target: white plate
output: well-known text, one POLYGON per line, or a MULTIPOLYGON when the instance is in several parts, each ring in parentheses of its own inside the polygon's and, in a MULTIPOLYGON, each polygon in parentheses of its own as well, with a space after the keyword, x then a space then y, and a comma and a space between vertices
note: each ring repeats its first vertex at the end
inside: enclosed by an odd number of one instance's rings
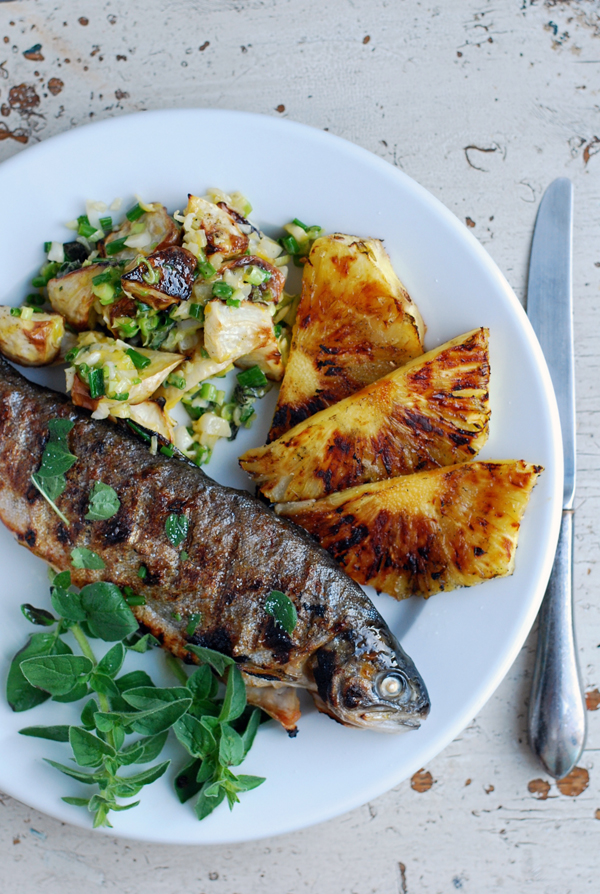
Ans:
MULTIPOLYGON (((229 111, 173 110, 121 117, 68 132, 23 152, 0 166, 1 303, 19 303, 27 293, 30 278, 42 261, 42 242, 69 236, 61 224, 79 215, 85 198, 132 201, 134 192, 165 203, 171 210, 184 206, 188 192, 202 193, 209 186, 242 191, 254 204, 253 218, 269 231, 296 217, 329 230, 383 238, 395 268, 422 312, 427 328, 426 349, 485 324, 491 330, 491 431, 482 458, 520 458, 545 466, 525 517, 513 576, 468 589, 399 604, 384 596, 374 600, 423 675, 431 695, 432 713, 420 729, 395 736, 343 728, 305 702, 298 738, 290 739, 273 722, 262 728, 243 771, 267 776, 265 785, 244 796, 231 814, 224 805, 202 823, 196 821, 190 803, 181 807, 170 789, 172 773, 143 791, 141 807, 114 816, 114 834, 166 843, 216 843, 240 841, 291 831, 336 816, 386 791, 423 766, 453 739, 489 698, 515 658, 535 618, 550 570, 558 532, 562 483, 562 450, 554 395, 541 351, 521 306, 500 271, 462 223, 414 181, 374 155, 328 134, 286 121, 229 111)), ((78 785, 42 762, 42 755, 66 761, 65 745, 20 737, 16 731, 24 725, 69 722, 76 718, 74 706, 47 703, 25 714, 13 714, 0 697, 0 787, 23 802, 64 821, 89 827, 89 814, 59 800, 63 794, 79 795, 78 785)), ((20 614, 19 603, 47 604, 46 565, 16 547, 7 530, 0 529, 2 581, 0 666, 3 684, 10 660, 31 630, 20 614)), ((220 451, 207 470, 221 482, 245 487, 248 479, 237 467, 237 456, 248 446, 261 443, 269 423, 266 406, 259 424, 220 451)), ((162 655, 135 657, 141 666, 151 660, 161 674, 162 655)), ((36 379, 48 381, 47 373, 36 373, 36 379)))

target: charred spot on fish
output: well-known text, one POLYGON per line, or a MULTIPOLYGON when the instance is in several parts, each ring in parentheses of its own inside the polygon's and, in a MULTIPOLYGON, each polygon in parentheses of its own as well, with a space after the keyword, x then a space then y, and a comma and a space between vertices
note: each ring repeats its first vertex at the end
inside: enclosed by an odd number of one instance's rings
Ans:
POLYGON ((28 546, 32 549, 35 545, 36 541, 36 535, 34 531, 30 529, 28 529, 23 536, 23 538, 28 546))
POLYGON ((262 639, 265 645, 272 651, 274 660, 282 664, 288 663, 293 643, 285 629, 277 623, 273 617, 269 616, 266 623, 262 639))
POLYGON ((205 631, 199 634, 196 634, 190 638, 190 642, 202 647, 211 649, 233 658, 233 647, 230 633, 225 627, 218 627, 211 631, 205 631))
POLYGON ((439 571, 437 572, 433 572, 431 573, 431 577, 432 579, 437 581, 442 575, 443 573, 443 571, 439 571))
POLYGON ((301 604, 305 610, 318 617, 324 618, 326 614, 326 607, 321 604, 310 604, 306 602, 301 604))
POLYGON ((321 649, 316 652, 317 663, 313 670, 314 678, 320 698, 326 703, 330 700, 331 692, 331 687, 336 668, 336 657, 334 652, 325 649, 321 649))
POLYGON ((475 546, 473 552, 474 550, 474 555, 479 557, 485 554, 485 551, 481 548, 477 546, 475 546))
POLYGON ((356 684, 350 684, 343 693, 343 701, 345 706, 350 709, 353 709, 359 706, 363 700, 363 693, 361 687, 356 684))
POLYGON ((58 541, 63 544, 67 544, 70 543, 70 535, 68 530, 64 523, 59 522, 56 527, 55 531, 58 541))
POLYGON ((42 499, 40 492, 37 489, 31 482, 27 488, 25 494, 25 498, 27 503, 31 504, 35 503, 38 499, 42 499))
MULTIPOLYGON (((102 526, 102 536, 105 543, 110 546, 126 542, 131 534, 131 527, 123 518, 116 520, 111 520, 102 526)), ((148 575, 145 580, 147 581, 148 575)))
POLYGON ((280 682, 280 678, 275 675, 269 674, 267 673, 248 671, 243 672, 248 676, 259 678, 259 679, 274 682, 280 682))

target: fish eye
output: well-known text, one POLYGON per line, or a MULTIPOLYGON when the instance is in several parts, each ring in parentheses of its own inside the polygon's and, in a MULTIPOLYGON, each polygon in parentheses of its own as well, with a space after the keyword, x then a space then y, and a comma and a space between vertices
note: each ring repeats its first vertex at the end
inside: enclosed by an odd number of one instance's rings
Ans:
POLYGON ((403 695, 407 687, 407 681, 405 676, 399 672, 394 671, 384 675, 378 682, 377 686, 380 696, 387 699, 397 699, 403 695))

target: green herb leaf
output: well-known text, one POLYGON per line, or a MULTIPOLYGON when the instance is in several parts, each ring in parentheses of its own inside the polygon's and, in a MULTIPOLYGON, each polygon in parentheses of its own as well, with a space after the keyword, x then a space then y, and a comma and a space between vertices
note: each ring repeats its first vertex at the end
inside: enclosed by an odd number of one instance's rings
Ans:
POLYGON ((80 593, 81 605, 86 613, 87 622, 92 633, 105 641, 112 642, 121 640, 138 630, 138 624, 118 587, 111 583, 101 581, 84 586, 80 593))
POLYGON ((222 676, 226 667, 235 664, 235 660, 228 656, 207 648, 191 644, 186 644, 185 649, 192 652, 200 659, 202 663, 209 664, 219 676, 222 676))
POLYGON ((71 552, 72 565, 76 568, 81 569, 101 570, 105 568, 105 563, 99 555, 90 549, 83 547, 75 547, 71 552))
POLYGON ((55 501, 66 488, 66 482, 63 477, 41 479, 35 474, 31 474, 31 481, 53 510, 64 523, 69 526, 69 522, 65 515, 61 512, 55 504, 55 501))
POLYGON ((184 803, 200 791, 203 783, 197 781, 196 777, 202 763, 201 759, 193 759, 184 766, 179 772, 175 778, 174 783, 174 788, 180 803, 184 803))
POLYGON ((52 478, 62 475, 71 468, 78 459, 70 451, 66 440, 67 436, 74 426, 74 423, 67 419, 51 419, 48 424, 50 435, 42 456, 42 462, 36 474, 38 479, 52 478))
POLYGON ((172 513, 168 515, 165 524, 165 529, 167 537, 170 543, 175 547, 179 546, 185 539, 187 535, 189 527, 189 519, 183 514, 179 515, 172 513))
POLYGON ((112 646, 99 662, 95 671, 107 675, 112 678, 120 671, 124 661, 126 652, 122 643, 118 642, 112 646))
POLYGON ((65 590, 60 587, 54 586, 51 592, 51 600, 53 607, 58 614, 67 619, 76 622, 83 621, 87 619, 87 614, 81 604, 81 598, 80 594, 72 590, 65 590))
POLYGON ((150 687, 141 687, 127 690, 123 693, 123 697, 126 702, 133 707, 139 710, 145 711, 163 707, 164 705, 184 699, 189 699, 189 690, 185 687, 176 687, 160 688, 152 686, 150 687))
POLYGON ((125 748, 120 752, 120 756, 127 755, 135 753, 135 760, 129 762, 141 764, 150 762, 158 757, 166 742, 168 735, 168 730, 156 735, 143 738, 125 748))
POLYGON ((144 653, 153 647, 160 645, 159 641, 151 634, 142 634, 141 631, 136 631, 124 640, 123 643, 127 649, 140 653, 144 653))
POLYGON ((56 621, 53 615, 49 612, 43 609, 37 608, 27 603, 21 605, 21 610, 26 619, 32 623, 41 626, 52 626, 56 621))
POLYGON ((219 746, 219 760, 222 765, 227 766, 237 766, 244 760, 244 745, 242 737, 227 723, 223 723, 221 727, 221 736, 219 746))
POLYGON ((114 748, 108 743, 99 738, 83 728, 72 726, 69 732, 69 741, 76 761, 79 766, 93 768, 101 765, 105 757, 114 757, 116 753, 114 748))
POLYGON ((194 809, 198 819, 201 820, 207 817, 224 800, 226 793, 224 787, 214 792, 214 794, 207 795, 207 791, 210 787, 209 783, 205 783, 200 791, 200 795, 194 809))
POLYGON ((121 693, 127 692, 127 690, 144 687, 150 687, 154 686, 154 683, 146 672, 141 670, 136 670, 122 676, 115 681, 121 693))
POLYGON ((80 677, 89 675, 93 666, 91 660, 83 656, 67 655, 49 655, 29 658, 21 662, 21 669, 25 677, 31 685, 40 688, 54 696, 67 695, 80 681, 80 677))
POLYGON ((216 750, 217 745, 216 740, 211 730, 201 723, 191 715, 187 714, 183 716, 174 724, 173 729, 177 738, 192 757, 201 758, 203 759, 216 750))
POLYGON ((118 783, 115 787, 117 795, 121 797, 125 797, 132 796, 144 786, 150 784, 160 778, 166 771, 170 763, 170 759, 163 762, 140 773, 127 777, 117 777, 118 783))
POLYGON ((207 664, 197 668, 188 678, 187 687, 193 695, 195 700, 201 700, 214 698, 218 690, 218 682, 207 664))
POLYGON ((65 742, 69 742, 69 726, 65 725, 58 725, 56 726, 31 726, 19 730, 19 734, 33 737, 46 739, 54 741, 65 742))
POLYGON ((57 574, 52 578, 51 582, 54 587, 62 589, 68 589, 71 585, 71 576, 70 571, 66 570, 57 574))
POLYGON ((69 805, 84 807, 88 807, 91 799, 80 798, 76 797, 67 796, 60 798, 69 805))
POLYGON ((84 784, 92 784, 97 783, 102 780, 103 774, 101 773, 85 773, 74 768, 67 766, 46 758, 44 758, 45 762, 46 762, 68 776, 84 784))
POLYGON ((279 591, 273 590, 265 603, 265 611, 274 618, 275 623, 284 629, 290 635, 297 625, 297 612, 295 607, 291 600, 283 593, 279 591))
POLYGON ((236 778, 236 787, 238 791, 242 792, 251 790, 261 785, 265 780, 265 778, 251 775, 240 774, 236 778))
POLYGON ((169 729, 179 718, 185 714, 191 705, 191 699, 188 698, 165 704, 164 707, 151 711, 141 713, 133 716, 130 724, 132 729, 145 736, 157 735, 169 729))
POLYGON ((99 709, 98 704, 92 697, 85 705, 81 713, 81 722, 84 728, 88 730, 93 730, 95 727, 95 715, 99 709))
POLYGON ((53 700, 60 703, 68 703, 78 701, 87 696, 89 691, 86 679, 84 678, 77 683, 70 691, 62 695, 54 695, 53 700))
POLYGON ((49 633, 38 633, 31 636, 27 644, 15 655, 9 670, 7 682, 7 701, 14 712, 21 712, 27 710, 45 701, 50 697, 49 693, 41 690, 31 685, 24 676, 21 669, 21 663, 30 658, 49 655, 72 654, 71 648, 59 638, 49 633))
POLYGON ((261 721, 261 710, 258 708, 254 708, 249 719, 245 730, 242 734, 242 738, 244 750, 244 756, 247 755, 253 743, 261 721))
POLYGON ((113 696, 119 696, 119 691, 113 679, 107 674, 95 672, 90 676, 89 684, 92 689, 100 695, 113 696))
POLYGON ((246 694, 245 685, 240 671, 238 667, 234 665, 229 668, 227 679, 226 692, 222 707, 218 719, 223 722, 233 720, 239 717, 243 712, 246 705, 246 694))
POLYGON ((118 495, 114 489, 100 481, 97 481, 92 488, 90 495, 90 500, 88 512, 85 516, 86 520, 95 521, 105 520, 115 515, 118 511, 121 505, 118 495))

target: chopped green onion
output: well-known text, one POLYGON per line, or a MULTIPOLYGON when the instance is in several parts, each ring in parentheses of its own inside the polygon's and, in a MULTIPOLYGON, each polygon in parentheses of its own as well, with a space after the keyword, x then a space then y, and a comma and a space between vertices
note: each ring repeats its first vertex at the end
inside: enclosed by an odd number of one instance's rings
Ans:
POLYGON ((43 288, 46 284, 46 279, 42 276, 37 276, 32 279, 31 283, 34 288, 43 288))
POLYGON ((139 332, 139 326, 136 321, 132 319, 126 322, 125 323, 126 318, 118 318, 114 321, 116 326, 122 339, 132 338, 139 332))
POLYGON ((180 622, 182 619, 181 613, 175 611, 171 613, 171 616, 175 621, 180 622))
POLYGON ((188 551, 182 550, 179 557, 182 562, 186 561, 189 557, 188 551))
POLYGON ((198 395, 201 399, 213 402, 216 402, 217 394, 218 393, 216 388, 213 384, 209 383, 204 383, 201 387, 198 395))
POLYGON ((229 402, 222 405, 220 414, 223 419, 229 422, 233 421, 233 412, 236 406, 233 402, 229 402))
POLYGON ((51 241, 48 241, 44 242, 44 252, 47 253, 51 250, 52 244, 52 242, 51 241))
POLYGON ((144 580, 146 577, 148 572, 146 567, 145 565, 141 565, 137 571, 137 575, 140 579, 144 580))
POLYGON ((73 363, 81 349, 81 347, 75 347, 68 351, 64 358, 66 363, 71 364, 73 363))
POLYGON ((11 307, 10 311, 10 315, 12 316, 19 317, 21 316, 21 309, 17 307, 11 307))
POLYGON ((267 378, 259 367, 256 365, 237 374, 237 379, 240 385, 243 387, 259 388, 267 385, 267 378))
POLYGON ((186 633, 190 636, 192 636, 202 620, 202 613, 194 613, 189 616, 188 622, 186 626, 186 633))
POLYGON ((25 320, 29 320, 32 318, 33 314, 33 308, 31 307, 22 307, 21 310, 21 318, 25 320))
POLYGON ((212 455, 212 450, 207 446, 197 444, 195 453, 193 460, 196 465, 200 466, 208 463, 212 455))
POLYGON ((109 395, 109 399, 124 402, 122 401, 127 401, 129 398, 129 394, 130 393, 127 392, 123 393, 116 393, 112 395, 109 395))
POLYGON ((184 377, 173 373, 168 376, 166 380, 166 384, 176 388, 180 390, 185 390, 186 386, 186 381, 184 377))
POLYGON ((126 594, 125 599, 129 606, 138 606, 146 604, 146 600, 144 596, 140 594, 136 594, 132 593, 131 595, 126 594))
POLYGON ((111 256, 117 254, 125 248, 126 237, 117 239, 105 244, 106 255, 111 256))
POLYGON ((234 291, 232 287, 223 281, 222 280, 214 283, 212 287, 212 294, 216 297, 226 299, 231 297, 234 291))
POLYGON ((141 274, 143 281, 150 285, 156 284, 160 281, 161 275, 161 270, 154 268, 146 258, 142 258, 139 266, 145 265, 147 271, 141 274))
POLYGON ((282 238, 280 242, 286 251, 290 254, 294 255, 300 253, 300 247, 295 237, 289 235, 282 238))
POLYGON ((256 265, 250 265, 245 269, 243 278, 245 282, 255 285, 259 285, 271 279, 272 275, 269 271, 264 270, 256 265))
POLYGON ((108 231, 112 230, 113 222, 112 217, 108 216, 109 217, 100 218, 99 221, 100 226, 104 231, 108 231))
POLYGON ((41 295, 37 293, 31 293, 26 298, 26 304, 33 307, 39 307, 43 306, 45 302, 45 298, 41 295))
POLYGON ((78 235, 88 238, 92 236, 97 233, 97 228, 88 223, 81 222, 78 227, 78 235))
POLYGON ((88 382, 91 399, 96 399, 102 397, 105 393, 104 372, 102 367, 98 369, 90 369, 89 374, 89 380, 88 382))
POLYGON ((170 446, 161 446, 160 448, 160 452, 164 455, 170 458, 174 455, 174 449, 170 446))
POLYGON ((101 305, 105 306, 114 303, 116 296, 116 288, 108 282, 103 282, 98 285, 92 285, 92 291, 95 296, 99 298, 101 305))
POLYGON ((132 430, 146 442, 149 443, 151 442, 151 436, 134 422, 130 420, 127 420, 127 423, 132 430))
POLYGON ((229 306, 239 308, 241 305, 241 300, 239 299, 227 298, 226 301, 227 306, 229 306))
POLYGON ((215 275, 217 271, 211 263, 207 261, 200 261, 197 265, 197 269, 204 279, 209 279, 215 275))
POLYGON ((105 283, 112 283, 113 279, 113 274, 110 269, 93 277, 92 284, 95 286, 105 283))
POLYGON ((126 214, 126 218, 131 222, 137 221, 145 212, 137 202, 126 214))
POLYGON ((202 305, 197 303, 192 303, 189 308, 188 312, 191 317, 199 321, 204 321, 204 309, 202 305))
POLYGON ((142 370, 146 368, 151 365, 151 359, 143 355, 134 349, 129 347, 125 352, 129 357, 132 361, 136 369, 142 370))
POLYGON ((299 227, 305 231, 305 232, 308 231, 309 227, 298 219, 294 218, 292 222, 295 225, 299 227))
POLYGON ((281 335, 282 331, 283 328, 281 323, 278 323, 274 325, 274 332, 276 339, 279 339, 281 335))

